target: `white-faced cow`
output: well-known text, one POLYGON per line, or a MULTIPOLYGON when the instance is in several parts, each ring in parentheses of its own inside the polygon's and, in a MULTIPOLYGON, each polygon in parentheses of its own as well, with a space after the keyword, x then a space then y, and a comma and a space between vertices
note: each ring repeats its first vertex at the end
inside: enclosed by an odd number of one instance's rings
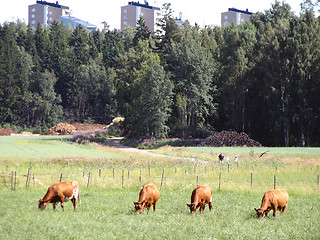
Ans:
POLYGON ((254 208, 257 213, 259 219, 262 219, 263 217, 268 215, 269 211, 273 210, 273 216, 276 217, 276 211, 278 210, 282 213, 284 213, 288 203, 289 197, 288 193, 284 189, 280 189, 276 190, 272 190, 265 192, 262 201, 260 209, 254 208))
POLYGON ((153 204, 153 209, 155 212, 156 208, 156 204, 160 196, 159 190, 158 189, 153 183, 149 183, 142 188, 139 194, 139 201, 137 202, 133 202, 135 206, 136 213, 140 213, 142 212, 144 207, 148 208, 148 212, 153 204))
POLYGON ((191 204, 187 204, 188 207, 190 208, 191 214, 194 214, 200 206, 200 212, 204 212, 206 202, 207 204, 208 202, 210 211, 213 207, 212 198, 212 187, 208 184, 203 184, 205 185, 200 185, 193 190, 191 197, 191 204))
POLYGON ((39 206, 38 206, 41 210, 45 209, 48 204, 51 203, 53 204, 53 209, 55 209, 57 203, 60 202, 63 210, 64 212, 64 202, 69 200, 73 203, 74 211, 76 211, 76 201, 78 200, 80 205, 81 203, 79 192, 79 184, 75 181, 69 181, 67 182, 62 182, 56 183, 52 185, 48 188, 47 192, 43 198, 39 200, 39 206))

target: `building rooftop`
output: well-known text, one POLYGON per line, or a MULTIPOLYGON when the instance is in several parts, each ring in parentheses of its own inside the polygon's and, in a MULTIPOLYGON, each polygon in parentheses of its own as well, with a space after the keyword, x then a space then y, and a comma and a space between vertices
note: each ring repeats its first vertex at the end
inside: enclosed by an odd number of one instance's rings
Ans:
POLYGON ((246 14, 251 15, 254 13, 248 11, 248 9, 245 10, 247 11, 237 9, 235 8, 228 8, 228 11, 237 12, 246 14))
POLYGON ((97 26, 88 22, 82 20, 75 17, 69 16, 60 16, 60 20, 63 21, 66 26, 67 26, 69 22, 72 26, 74 28, 78 25, 82 25, 87 28, 87 29, 92 30, 97 28, 97 26))
POLYGON ((140 3, 138 2, 140 1, 136 2, 131 1, 133 2, 128 2, 128 5, 130 5, 142 7, 156 10, 160 10, 160 8, 158 7, 150 6, 146 0, 145 3, 145 4, 140 3))
POLYGON ((47 5, 53 7, 65 9, 69 9, 69 8, 68 6, 64 6, 59 4, 57 0, 56 3, 52 3, 40 0, 40 1, 35 2, 38 4, 47 5))

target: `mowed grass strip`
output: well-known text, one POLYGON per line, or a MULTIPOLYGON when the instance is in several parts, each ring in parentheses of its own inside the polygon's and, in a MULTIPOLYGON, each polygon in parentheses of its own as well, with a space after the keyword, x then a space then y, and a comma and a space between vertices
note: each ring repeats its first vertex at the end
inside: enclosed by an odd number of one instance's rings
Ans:
POLYGON ((69 157, 98 158, 109 158, 116 157, 122 155, 117 151, 111 151, 113 150, 106 151, 106 149, 94 145, 94 147, 89 145, 78 144, 70 141, 71 136, 0 136, 0 159, 4 159, 8 160, 12 159, 17 160, 21 159, 28 160, 46 159, 59 158, 69 157))
POLYGON ((282 216, 278 213, 276 220, 270 215, 262 220, 257 220, 253 208, 260 206, 263 193, 254 192, 232 192, 228 191, 214 192, 213 197, 213 212, 209 211, 207 206, 203 215, 198 212, 191 216, 186 204, 190 202, 191 189, 162 190, 156 212, 144 210, 143 214, 137 216, 134 212, 134 207, 132 202, 138 200, 139 188, 121 189, 94 188, 90 189, 82 188, 81 193, 82 204, 74 213, 71 202, 65 203, 65 212, 58 206, 53 212, 51 204, 43 211, 37 210, 37 201, 46 193, 42 189, 22 190, 15 192, 2 190, 0 197, 0 239, 12 239, 16 238, 33 239, 155 239, 319 239, 320 235, 320 210, 319 194, 297 195, 290 197, 286 213, 282 216))

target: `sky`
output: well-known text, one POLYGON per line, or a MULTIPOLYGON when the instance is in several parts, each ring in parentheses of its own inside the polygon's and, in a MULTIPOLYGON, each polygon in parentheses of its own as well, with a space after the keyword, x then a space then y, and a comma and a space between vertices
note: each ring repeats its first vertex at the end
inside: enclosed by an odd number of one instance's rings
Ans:
MULTIPOLYGON (((174 16, 178 18, 180 11, 182 14, 182 20, 189 20, 192 26, 196 23, 201 26, 211 25, 221 26, 221 13, 226 11, 230 8, 236 8, 240 10, 247 10, 254 13, 259 11, 260 12, 270 9, 275 0, 220 0, 222 1, 204 0, 191 1, 183 0, 148 0, 149 5, 161 7, 165 3, 171 3, 172 8, 174 11, 174 16)), ((107 22, 111 29, 120 28, 120 14, 121 6, 127 5, 130 0, 92 0, 88 1, 82 0, 58 0, 60 5, 69 6, 73 13, 72 15, 83 20, 96 25, 102 28, 102 22, 107 22)), ((13 21, 20 20, 28 24, 28 6, 36 3, 36 0, 1 0, 0 15, 0 22, 1 24, 6 21, 13 21)), ((285 2, 289 4, 294 12, 298 15, 300 10, 300 5, 304 0, 285 0, 285 2)), ((55 3, 57 0, 47 0, 45 1, 55 3)), ((142 4, 145 0, 140 0, 142 4)))

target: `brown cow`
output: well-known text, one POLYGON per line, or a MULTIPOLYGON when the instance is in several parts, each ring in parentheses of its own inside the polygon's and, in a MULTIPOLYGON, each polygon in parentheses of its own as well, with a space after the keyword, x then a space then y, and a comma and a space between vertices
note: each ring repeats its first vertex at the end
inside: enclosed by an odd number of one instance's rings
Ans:
POLYGON ((188 207, 190 208, 191 214, 194 214, 200 206, 200 211, 204 212, 206 202, 207 204, 208 202, 210 211, 213 207, 212 198, 212 187, 208 184, 203 184, 205 185, 200 185, 196 188, 193 191, 191 197, 191 204, 187 204, 188 207))
POLYGON ((43 198, 39 200, 39 209, 44 210, 49 203, 53 203, 53 209, 55 209, 57 203, 60 202, 63 210, 64 212, 64 202, 70 200, 72 201, 74 209, 75 212, 76 210, 76 202, 78 198, 79 204, 81 204, 81 202, 79 192, 79 184, 75 181, 69 181, 67 182, 62 182, 56 183, 52 185, 48 188, 47 192, 43 198))
POLYGON ((288 193, 283 189, 280 189, 276 190, 272 190, 265 192, 264 197, 263 197, 261 206, 259 209, 255 208, 254 208, 257 213, 259 219, 261 219, 268 214, 270 210, 273 210, 273 216, 276 217, 276 211, 278 210, 282 212, 282 214, 284 213, 288 203, 289 197, 288 193))
POLYGON ((157 188, 153 183, 149 183, 142 188, 139 194, 139 201, 137 202, 133 202, 135 206, 136 213, 140 213, 142 212, 144 207, 148 208, 148 212, 153 204, 153 209, 155 212, 156 208, 156 204, 160 196, 159 190, 157 188))

